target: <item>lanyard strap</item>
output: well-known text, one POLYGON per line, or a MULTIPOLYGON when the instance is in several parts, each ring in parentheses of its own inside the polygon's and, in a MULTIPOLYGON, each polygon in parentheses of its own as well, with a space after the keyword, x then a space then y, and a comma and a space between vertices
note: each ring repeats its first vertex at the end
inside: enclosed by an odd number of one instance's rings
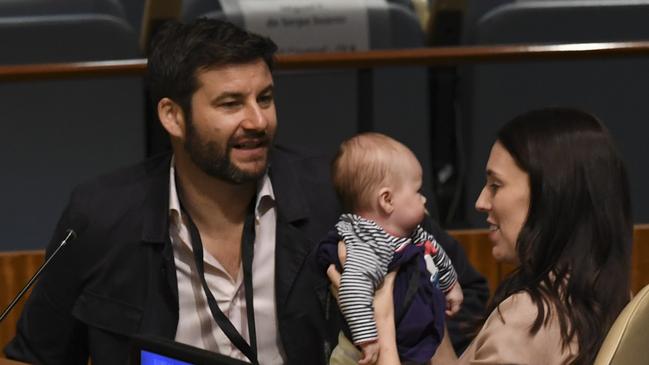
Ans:
POLYGON ((218 325, 231 342, 255 365, 259 364, 257 357, 256 338, 255 322, 254 317, 252 275, 252 264, 254 253, 255 230, 254 227, 254 204, 246 215, 242 238, 242 259, 244 279, 244 285, 250 344, 248 344, 223 312, 219 308, 216 301, 207 284, 204 273, 203 247, 199 232, 192 219, 185 209, 183 209, 187 217, 192 246, 197 270, 206 296, 209 307, 213 317, 218 325))

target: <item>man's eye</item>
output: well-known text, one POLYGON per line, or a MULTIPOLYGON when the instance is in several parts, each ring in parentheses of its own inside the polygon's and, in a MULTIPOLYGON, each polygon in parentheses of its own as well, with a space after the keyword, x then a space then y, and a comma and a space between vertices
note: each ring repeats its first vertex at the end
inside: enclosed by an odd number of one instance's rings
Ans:
POLYGON ((264 105, 266 106, 270 105, 273 101, 273 95, 271 94, 266 94, 268 95, 263 95, 258 98, 258 102, 260 105, 264 105))
POLYGON ((228 101, 220 104, 221 107, 230 108, 234 108, 240 105, 240 102, 236 101, 228 101))

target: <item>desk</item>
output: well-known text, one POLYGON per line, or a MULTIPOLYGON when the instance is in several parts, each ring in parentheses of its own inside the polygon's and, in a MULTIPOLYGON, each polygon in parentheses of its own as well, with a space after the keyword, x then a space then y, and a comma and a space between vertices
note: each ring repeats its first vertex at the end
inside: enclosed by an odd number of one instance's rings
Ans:
POLYGON ((5 358, 0 358, 0 365, 26 365, 26 363, 16 361, 7 359, 5 358))

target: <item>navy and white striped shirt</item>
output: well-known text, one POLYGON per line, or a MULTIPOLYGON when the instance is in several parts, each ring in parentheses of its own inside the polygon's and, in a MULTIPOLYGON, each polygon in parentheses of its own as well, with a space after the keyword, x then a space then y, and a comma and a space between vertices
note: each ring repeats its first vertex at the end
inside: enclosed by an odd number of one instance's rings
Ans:
POLYGON ((354 344, 378 339, 372 304, 375 290, 382 283, 387 272, 387 268, 395 253, 412 243, 421 244, 428 241, 432 248, 431 257, 438 272, 440 289, 446 291, 452 287, 457 280, 457 275, 448 257, 432 235, 419 226, 414 231, 410 237, 396 237, 389 234, 373 221, 366 219, 354 214, 342 214, 336 226, 337 232, 343 239, 346 246, 347 256, 342 275, 339 293, 339 300, 340 308, 346 320, 351 332, 354 344))

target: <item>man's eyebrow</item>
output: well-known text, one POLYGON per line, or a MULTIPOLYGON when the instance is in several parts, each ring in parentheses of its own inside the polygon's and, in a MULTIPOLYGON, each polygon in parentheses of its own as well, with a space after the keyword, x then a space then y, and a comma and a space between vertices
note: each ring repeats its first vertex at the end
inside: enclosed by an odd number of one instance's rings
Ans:
MULTIPOLYGON (((245 97, 243 93, 237 92, 224 92, 213 99, 211 103, 213 104, 217 104, 226 99, 234 99, 236 100, 241 99, 245 97)), ((262 90, 259 94, 260 95, 267 94, 265 93, 271 92, 275 89, 273 84, 270 84, 262 90)))
POLYGON ((259 94, 260 95, 266 94, 266 93, 274 91, 274 85, 272 84, 270 84, 262 90, 259 94))
POLYGON ((211 103, 213 104, 217 104, 226 99, 239 99, 243 98, 243 94, 242 93, 234 92, 225 92, 221 94, 220 94, 215 98, 213 99, 211 103))

